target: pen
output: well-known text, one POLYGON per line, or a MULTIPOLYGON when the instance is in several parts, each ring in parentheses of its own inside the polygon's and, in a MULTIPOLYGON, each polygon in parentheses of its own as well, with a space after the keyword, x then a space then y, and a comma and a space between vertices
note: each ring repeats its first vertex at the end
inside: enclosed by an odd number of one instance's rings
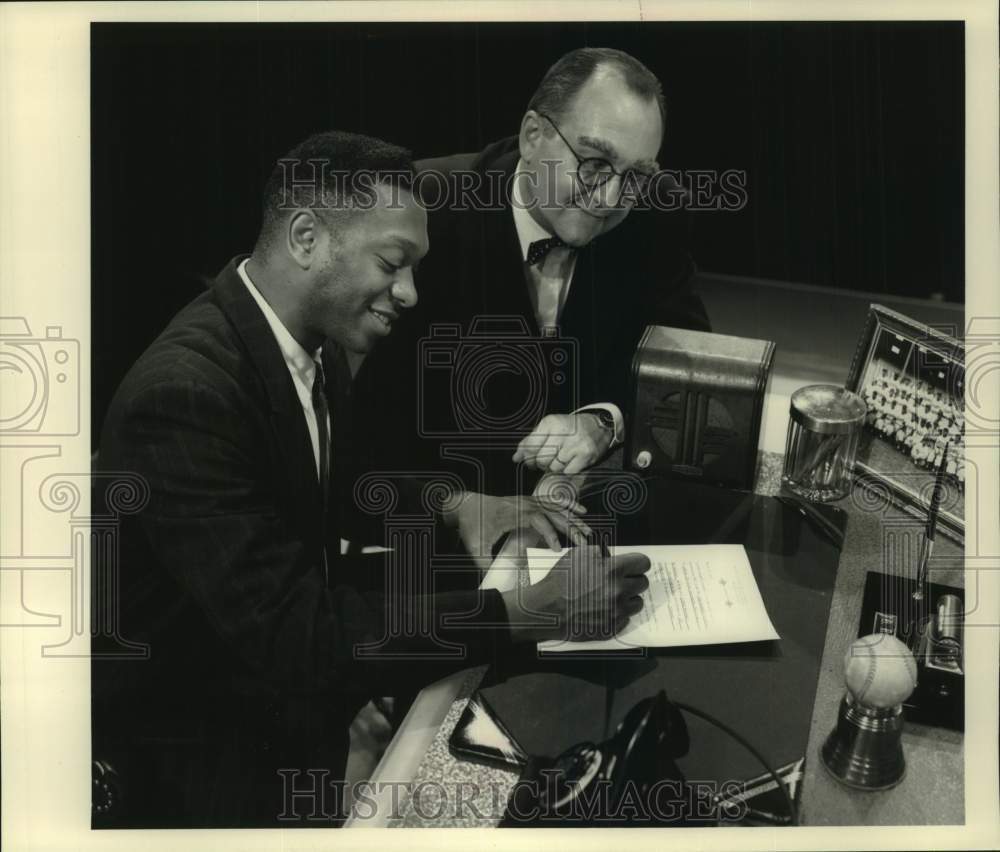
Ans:
POLYGON ((780 824, 786 824, 791 822, 791 817, 788 815, 781 815, 766 811, 761 810, 748 806, 746 816, 769 822, 780 824))
POLYGON ((943 495, 943 480, 947 462, 949 444, 946 442, 936 474, 925 529, 925 535, 918 567, 915 589, 912 595, 913 599, 919 601, 924 598, 924 587, 929 560, 932 554, 940 505, 943 495))
POLYGON ((592 546, 598 547, 601 558, 609 558, 610 554, 604 538, 597 530, 592 530, 590 534, 588 543, 592 546))
POLYGON ((593 544, 599 547, 600 554, 602 558, 609 558, 610 554, 604 538, 596 530, 593 534, 593 544))

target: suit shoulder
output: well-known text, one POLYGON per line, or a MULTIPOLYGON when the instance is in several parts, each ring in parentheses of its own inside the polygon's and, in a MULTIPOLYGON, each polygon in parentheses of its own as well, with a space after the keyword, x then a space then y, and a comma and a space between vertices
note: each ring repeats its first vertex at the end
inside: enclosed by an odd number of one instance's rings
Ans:
POLYGON ((450 176, 453 172, 472 169, 479 155, 476 151, 424 159, 415 162, 414 167, 418 184, 424 181, 429 173, 440 175, 450 176))
POLYGON ((518 149, 518 137, 511 136, 490 144, 480 151, 461 153, 421 159, 415 162, 414 167, 417 174, 434 171, 447 175, 459 170, 469 170, 484 171, 497 165, 497 161, 502 161, 518 149))
POLYGON ((510 137, 491 144, 481 151, 456 154, 419 160, 415 164, 415 191, 424 202, 440 208, 441 197, 458 198, 457 193, 475 188, 481 194, 483 176, 499 173, 506 174, 512 172, 518 156, 517 137, 510 137), (461 175, 479 175, 469 180, 461 175))
POLYGON ((247 362, 241 351, 243 346, 212 292, 206 292, 184 307, 139 358, 126 375, 115 395, 115 403, 122 404, 148 394, 155 388, 165 390, 172 387, 194 386, 226 399, 238 395, 250 379, 247 362))

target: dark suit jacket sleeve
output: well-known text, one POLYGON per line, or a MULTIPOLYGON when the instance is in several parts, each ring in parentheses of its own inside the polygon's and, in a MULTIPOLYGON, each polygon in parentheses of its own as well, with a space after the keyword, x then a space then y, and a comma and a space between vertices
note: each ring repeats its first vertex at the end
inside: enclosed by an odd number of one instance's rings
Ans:
MULTIPOLYGON (((145 476, 152 496, 140 520, 157 559, 195 600, 224 641, 258 674, 279 688, 314 692, 335 687, 346 676, 353 681, 425 682, 447 670, 502 655, 509 640, 509 629, 440 626, 440 637, 466 646, 465 660, 423 665, 359 664, 354 657, 355 645, 383 638, 390 600, 375 592, 362 592, 332 577, 328 588, 322 570, 309 555, 309 549, 279 509, 277 496, 268 486, 268 461, 261 454, 262 420, 215 389, 195 381, 168 380, 146 388, 131 397, 117 423, 115 439, 120 464, 145 476)), ((505 609, 498 593, 471 591, 394 602, 408 613, 429 605, 436 617, 481 609, 478 622, 506 623, 505 609)), ((419 638, 390 641, 386 651, 435 651, 432 641, 419 638)), ((337 577, 350 577, 349 571, 337 570, 337 577)))

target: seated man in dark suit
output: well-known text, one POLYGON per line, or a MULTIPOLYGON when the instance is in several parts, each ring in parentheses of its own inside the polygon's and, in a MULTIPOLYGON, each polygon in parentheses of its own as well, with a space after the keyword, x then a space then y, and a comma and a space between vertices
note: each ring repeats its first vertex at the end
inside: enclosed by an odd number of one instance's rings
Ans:
MULTIPOLYGON (((364 565, 341 553, 341 534, 350 531, 351 505, 336 497, 339 475, 349 449, 342 442, 350 392, 344 354, 368 352, 416 302, 412 269, 428 248, 425 213, 411 194, 409 152, 368 137, 332 132, 311 137, 285 158, 313 176, 313 186, 291 185, 282 161, 266 186, 261 233, 251 256, 234 258, 206 291, 181 311, 132 368, 113 399, 102 433, 98 465, 104 473, 127 472, 148 489, 148 500, 121 527, 120 589, 95 589, 94 624, 117 623, 116 635, 95 637, 92 669, 94 758, 116 769, 122 793, 99 825, 150 827, 330 825, 344 818, 342 799, 333 783, 344 778, 349 722, 369 699, 426 684, 451 670, 504 657, 518 644, 591 627, 608 611, 617 630, 639 609, 648 561, 641 557, 600 560, 593 547, 574 548, 565 572, 522 593, 468 590, 437 592, 424 559, 406 551, 385 558, 397 583, 384 585, 383 563, 364 565), (113 659, 116 640, 148 644, 149 659, 113 659), (555 613, 562 627, 539 627, 526 613, 555 613)), ((453 492, 440 499, 433 523, 471 543, 523 525, 580 536, 587 526, 539 502, 453 492)))
POLYGON ((664 210, 679 188, 668 189, 656 160, 663 138, 666 114, 659 81, 637 59, 614 49, 584 48, 563 56, 546 74, 522 118, 519 135, 494 143, 481 152, 418 162, 418 189, 428 209, 432 250, 417 274, 422 301, 388 346, 367 360, 358 379, 361 393, 376 399, 392 384, 406 410, 392 423, 366 421, 366 428, 383 431, 375 447, 399 452, 373 461, 392 467, 452 456, 471 462, 466 468, 486 477, 487 489, 505 492, 524 486, 511 459, 537 471, 574 474, 592 465, 623 439, 631 360, 644 327, 652 323, 707 331, 708 323, 701 301, 691 290, 695 267, 685 248, 683 213, 664 210), (650 199, 646 190, 656 187, 661 193, 650 199), (443 349, 455 349, 449 362, 443 349))

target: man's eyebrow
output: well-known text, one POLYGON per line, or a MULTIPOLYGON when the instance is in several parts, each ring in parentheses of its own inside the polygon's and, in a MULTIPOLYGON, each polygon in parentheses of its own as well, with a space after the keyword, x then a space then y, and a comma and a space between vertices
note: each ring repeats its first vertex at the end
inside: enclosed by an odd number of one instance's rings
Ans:
POLYGON ((617 151, 611 144, 604 140, 598 138, 587 136, 578 136, 579 143, 599 152, 608 159, 613 161, 619 158, 617 151))
POLYGON ((393 248, 397 248, 403 251, 404 255, 404 264, 409 266, 416 270, 419 265, 422 258, 419 246, 411 240, 405 237, 397 235, 390 235, 386 240, 385 245, 393 248))
POLYGON ((656 173, 659 169, 659 163, 655 160, 647 159, 643 159, 636 162, 632 165, 632 168, 646 173, 656 173))
POLYGON ((395 235, 391 235, 386 239, 385 244, 400 248, 405 252, 409 254, 414 254, 418 253, 418 246, 412 241, 405 237, 395 235))
MULTIPOLYGON (((619 155, 614 146, 604 140, 598 138, 586 136, 581 136, 577 138, 581 144, 599 152, 605 156, 609 161, 614 162, 620 159, 619 155)), ((630 165, 629 168, 637 169, 641 171, 651 173, 657 171, 658 165, 654 160, 644 159, 630 165)))

